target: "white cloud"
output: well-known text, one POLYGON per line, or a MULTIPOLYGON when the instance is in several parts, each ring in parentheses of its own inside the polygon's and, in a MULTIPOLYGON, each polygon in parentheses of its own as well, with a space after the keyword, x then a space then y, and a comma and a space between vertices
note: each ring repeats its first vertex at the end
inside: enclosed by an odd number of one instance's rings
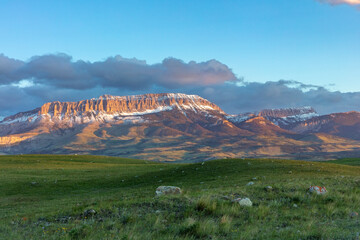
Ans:
POLYGON ((327 3, 333 5, 345 4, 352 5, 360 5, 360 0, 317 0, 320 2, 327 3))

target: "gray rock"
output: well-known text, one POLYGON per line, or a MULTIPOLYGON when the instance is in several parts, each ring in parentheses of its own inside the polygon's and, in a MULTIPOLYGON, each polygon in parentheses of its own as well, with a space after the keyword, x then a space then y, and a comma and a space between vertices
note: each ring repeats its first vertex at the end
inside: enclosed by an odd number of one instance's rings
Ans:
POLYGON ((174 195, 177 194, 181 194, 182 192, 180 188, 175 186, 159 186, 156 190, 156 196, 168 195, 170 194, 174 195))
POLYGON ((86 217, 88 217, 92 216, 96 214, 96 211, 93 209, 87 209, 89 210, 85 210, 83 215, 86 217))
POLYGON ((251 207, 252 205, 252 203, 250 199, 248 198, 243 198, 245 199, 241 199, 239 202, 240 206, 242 206, 251 207))
POLYGON ((325 187, 315 186, 310 186, 309 191, 311 193, 315 193, 320 195, 328 193, 327 192, 327 191, 325 187))
POLYGON ((254 185, 254 182, 250 182, 245 185, 248 186, 254 185))
POLYGON ((252 203, 250 199, 248 198, 236 198, 238 199, 234 199, 233 202, 235 202, 239 203, 240 207, 241 206, 251 207, 252 205, 252 203))
POLYGON ((272 191, 273 190, 272 186, 266 186, 265 189, 267 191, 272 191))

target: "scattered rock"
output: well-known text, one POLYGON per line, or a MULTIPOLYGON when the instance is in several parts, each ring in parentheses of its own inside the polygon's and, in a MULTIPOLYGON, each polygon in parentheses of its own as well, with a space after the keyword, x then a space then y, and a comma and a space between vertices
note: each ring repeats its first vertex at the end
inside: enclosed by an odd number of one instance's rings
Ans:
POLYGON ((325 187, 315 186, 310 186, 309 191, 311 193, 323 194, 327 193, 327 191, 325 187))
POLYGON ((239 202, 240 206, 244 206, 251 207, 252 205, 252 203, 250 199, 248 198, 243 198, 245 199, 241 199, 239 202))
POLYGON ((250 182, 245 185, 248 186, 254 185, 254 182, 250 182))
POLYGON ((292 174, 292 171, 287 172, 290 174, 292 174))
POLYGON ((293 204, 293 207, 296 208, 299 206, 297 204, 293 204))
POLYGON ((231 202, 236 202, 240 204, 240 206, 244 206, 251 207, 252 205, 252 203, 250 199, 248 198, 239 198, 235 199, 231 202))
POLYGON ((253 177, 252 180, 254 180, 254 181, 258 179, 255 177, 253 177))
POLYGON ((90 217, 95 215, 96 213, 97 212, 93 209, 87 209, 89 210, 85 210, 83 214, 85 218, 86 217, 90 217))
POLYGON ((265 189, 267 191, 272 191, 273 190, 272 186, 266 186, 265 189))
POLYGON ((37 185, 38 183, 34 181, 35 182, 31 182, 31 185, 37 185))
POLYGON ((352 212, 348 215, 352 218, 354 218, 358 217, 359 214, 356 212, 352 212))
POLYGON ((156 190, 156 196, 159 196, 171 194, 181 194, 181 189, 179 187, 173 186, 159 186, 156 190))
POLYGON ((155 212, 156 214, 160 214, 162 212, 160 210, 156 210, 155 212))

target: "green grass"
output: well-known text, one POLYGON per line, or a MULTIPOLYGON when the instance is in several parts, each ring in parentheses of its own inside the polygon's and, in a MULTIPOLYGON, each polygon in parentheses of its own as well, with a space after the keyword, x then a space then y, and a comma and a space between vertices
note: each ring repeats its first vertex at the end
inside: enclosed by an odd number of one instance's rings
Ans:
MULTIPOLYGON (((204 164, 167 164, 136 160, 96 156, 25 155, 20 156, 0 156, 0 239, 355 239, 359 231, 359 219, 349 217, 350 212, 360 212, 360 167, 327 163, 281 160, 232 159, 211 161, 204 164), (174 185, 182 188, 183 194, 179 196, 155 197, 155 189, 161 185, 174 185), (310 185, 326 186, 328 194, 321 196, 307 194, 307 190, 310 185), (242 207, 230 201, 238 197, 248 197, 253 201, 253 207, 242 207), (96 214, 84 214, 89 209, 95 210, 96 214), (272 191, 267 191, 263 188, 269 185, 273 187, 272 191), (253 181, 255 185, 245 186, 249 181, 253 181)), ((350 163, 344 160, 344 164, 350 163)))
POLYGON ((330 163, 342 164, 346 165, 355 166, 360 166, 360 158, 345 158, 343 159, 342 159, 330 161, 330 163))

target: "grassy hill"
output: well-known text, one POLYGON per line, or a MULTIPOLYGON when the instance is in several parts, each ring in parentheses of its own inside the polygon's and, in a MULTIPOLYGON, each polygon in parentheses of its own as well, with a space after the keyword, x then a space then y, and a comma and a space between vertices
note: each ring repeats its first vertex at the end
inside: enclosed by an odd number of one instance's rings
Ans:
POLYGON ((356 160, 333 161, 339 164, 284 160, 228 159, 195 164, 167 164, 136 160, 96 156, 26 155, 18 156, 0 156, 0 239, 323 239, 355 239, 359 234, 359 218, 349 216, 350 212, 360 212, 360 167, 341 165, 339 163, 355 165, 356 160), (155 189, 161 185, 172 185, 181 187, 183 194, 179 196, 155 197, 155 189), (321 196, 308 194, 307 190, 310 185, 326 186, 328 193, 321 196), (230 200, 238 197, 249 197, 253 203, 253 207, 242 207, 230 200), (272 186, 272 191, 266 191, 265 186, 272 186), (249 181, 255 182, 253 186, 246 186, 249 181))

